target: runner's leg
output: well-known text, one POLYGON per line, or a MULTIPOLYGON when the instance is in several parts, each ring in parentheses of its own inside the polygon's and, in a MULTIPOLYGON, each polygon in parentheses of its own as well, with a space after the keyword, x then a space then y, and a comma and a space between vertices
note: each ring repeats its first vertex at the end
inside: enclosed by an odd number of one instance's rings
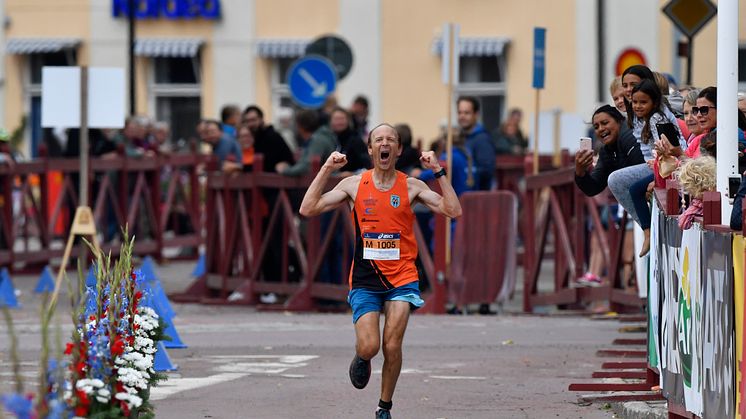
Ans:
POLYGON ((387 402, 391 401, 401 369, 402 361, 402 344, 410 313, 410 303, 403 301, 387 301, 384 308, 385 320, 383 335, 383 345, 384 361, 382 375, 381 400, 387 402))
POLYGON ((376 356, 380 347, 380 328, 379 323, 380 313, 372 311, 362 315, 355 324, 356 340, 356 352, 358 356, 366 360, 369 360, 376 356))

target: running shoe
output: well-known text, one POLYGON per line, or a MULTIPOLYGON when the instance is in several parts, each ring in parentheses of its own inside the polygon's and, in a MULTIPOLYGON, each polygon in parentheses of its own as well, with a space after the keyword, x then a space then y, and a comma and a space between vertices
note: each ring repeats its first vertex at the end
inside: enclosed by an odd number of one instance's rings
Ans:
POLYGON ((382 409, 378 409, 376 413, 376 419, 391 419, 391 415, 389 410, 382 409))
POLYGON ((371 374, 371 365, 370 360, 365 360, 361 358, 356 354, 352 361, 350 365, 349 374, 352 383, 357 389, 361 389, 365 388, 369 381, 371 374))
POLYGON ((597 287, 602 285, 602 280, 596 275, 589 272, 584 275, 576 280, 576 283, 580 286, 586 286, 597 287))

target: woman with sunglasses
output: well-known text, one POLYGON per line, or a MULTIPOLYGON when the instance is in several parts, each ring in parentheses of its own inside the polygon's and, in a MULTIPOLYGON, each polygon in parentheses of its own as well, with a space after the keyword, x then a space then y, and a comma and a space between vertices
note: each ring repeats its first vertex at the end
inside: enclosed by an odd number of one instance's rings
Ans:
POLYGON ((715 86, 710 86, 701 90, 696 100, 696 106, 693 106, 691 110, 693 117, 696 118, 701 134, 693 139, 686 151, 687 157, 692 158, 700 157, 700 143, 709 132, 716 128, 717 124, 717 90, 715 86))

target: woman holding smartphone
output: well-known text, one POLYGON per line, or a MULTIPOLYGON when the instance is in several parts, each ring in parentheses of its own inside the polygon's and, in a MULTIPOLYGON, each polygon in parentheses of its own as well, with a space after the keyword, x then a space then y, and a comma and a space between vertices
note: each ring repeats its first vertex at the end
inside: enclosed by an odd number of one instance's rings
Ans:
POLYGON ((593 128, 596 136, 603 144, 599 151, 598 160, 594 168, 590 170, 593 160, 593 150, 580 150, 575 156, 575 183, 586 196, 593 196, 599 194, 607 187, 607 181, 611 173, 623 168, 645 163, 637 141, 631 130, 625 127, 625 118, 617 109, 609 105, 603 105, 594 112, 592 119, 593 128))

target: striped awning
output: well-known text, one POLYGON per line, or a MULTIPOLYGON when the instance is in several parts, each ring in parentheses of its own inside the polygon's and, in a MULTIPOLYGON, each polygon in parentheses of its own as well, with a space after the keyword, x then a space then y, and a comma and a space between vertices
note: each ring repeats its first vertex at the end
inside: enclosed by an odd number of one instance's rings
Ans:
POLYGON ((256 56, 263 58, 294 58, 302 56, 305 54, 305 50, 310 41, 307 39, 259 39, 256 43, 256 56))
POLYGON ((204 42, 202 39, 186 38, 145 38, 145 39, 136 39, 134 49, 135 55, 147 57, 195 57, 198 53, 201 46, 204 42))
MULTIPOLYGON (((506 46, 510 42, 509 38, 501 37, 459 37, 459 50, 460 56, 470 57, 499 56, 503 54, 506 46)), ((442 56, 443 42, 442 37, 438 36, 432 43, 431 50, 434 55, 442 56)))
POLYGON ((26 54, 53 53, 76 48, 81 43, 80 39, 72 38, 10 38, 6 43, 6 53, 11 54, 26 54))

